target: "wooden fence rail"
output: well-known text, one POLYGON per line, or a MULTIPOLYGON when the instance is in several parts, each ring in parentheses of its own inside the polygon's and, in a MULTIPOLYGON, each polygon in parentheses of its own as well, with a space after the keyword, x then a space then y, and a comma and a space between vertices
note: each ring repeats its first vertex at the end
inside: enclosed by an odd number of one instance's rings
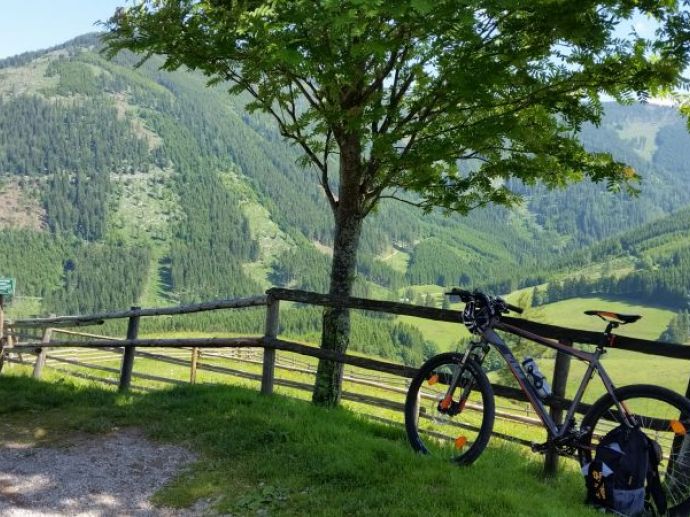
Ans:
MULTIPOLYGON (((185 306, 143 309, 134 306, 129 310, 81 316, 66 316, 16 320, 9 329, 19 336, 17 329, 44 329, 40 341, 26 341, 12 346, 4 343, 3 354, 37 353, 33 375, 38 379, 45 364, 47 350, 74 347, 93 349, 107 348, 121 350, 122 356, 118 386, 120 391, 130 389, 132 376, 165 382, 158 377, 133 373, 134 358, 138 355, 154 358, 158 355, 136 351, 136 349, 158 348, 181 349, 192 348, 190 359, 190 382, 195 382, 197 369, 237 375, 261 381, 261 393, 271 394, 275 384, 300 389, 311 389, 304 383, 275 378, 276 350, 286 351, 306 356, 338 362, 364 369, 406 378, 412 378, 418 370, 413 367, 321 349, 279 338, 280 321, 279 314, 280 301, 381 312, 457 323, 461 323, 461 312, 407 304, 358 298, 341 298, 304 291, 272 288, 265 295, 232 300, 223 300, 185 306), (266 306, 265 332, 262 337, 167 339, 142 339, 138 337, 139 322, 141 317, 189 314, 204 311, 257 307, 266 306), (208 348, 248 348, 263 348, 262 375, 199 363, 199 351, 208 348), (74 327, 103 324, 107 319, 129 319, 126 338, 111 338, 78 332, 66 331, 57 327, 74 327), (56 332, 76 339, 51 339, 56 332)), ((519 329, 567 343, 600 344, 603 333, 592 332, 533 322, 517 318, 503 317, 499 329, 513 334, 519 329)), ((620 336, 605 346, 665 357, 690 360, 690 347, 620 336)), ((556 421, 562 420, 562 411, 572 402, 564 397, 571 357, 558 353, 552 382, 553 394, 544 401, 556 421)), ((343 399, 376 405, 397 411, 402 409, 401 403, 361 394, 345 393, 343 399)), ((492 383, 496 396, 523 402, 528 399, 521 390, 492 383)), ((545 473, 552 476, 557 470, 557 456, 554 452, 546 455, 545 473)), ((524 444, 529 443, 525 440, 501 434, 500 437, 524 444)), ((577 409, 580 414, 586 412, 590 406, 581 402, 577 409)), ((184 360, 167 358, 165 361, 188 364, 184 360)), ((74 361, 62 358, 62 362, 69 364, 74 361)), ((98 367, 110 371, 114 368, 98 367)), ((520 417, 525 421, 534 419, 520 417)))
MULTIPOLYGON (((432 308, 400 303, 354 298, 346 299, 304 291, 273 288, 267 291, 268 295, 281 300, 333 307, 342 307, 394 314, 405 315, 434 320, 458 323, 462 322, 462 311, 432 308)), ((503 316, 499 329, 513 333, 516 328, 528 331, 543 337, 583 344, 600 344, 603 333, 570 328, 535 322, 513 317, 503 316)), ((682 359, 690 359, 690 347, 681 344, 665 343, 617 335, 612 345, 605 344, 609 347, 666 357, 682 359)))
POLYGON ((133 308, 127 311, 118 311, 82 316, 67 316, 27 319, 19 319, 13 322, 12 327, 23 328, 97 325, 102 324, 105 320, 155 316, 189 314, 198 312, 265 306, 267 298, 266 294, 254 297, 226 300, 220 300, 174 307, 154 308, 143 309, 139 308, 133 308))

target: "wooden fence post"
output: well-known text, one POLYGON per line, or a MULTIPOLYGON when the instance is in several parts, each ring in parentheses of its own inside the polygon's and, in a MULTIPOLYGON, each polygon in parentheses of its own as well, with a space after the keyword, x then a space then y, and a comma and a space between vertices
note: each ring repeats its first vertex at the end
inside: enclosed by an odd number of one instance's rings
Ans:
POLYGON ((197 370, 199 354, 199 347, 192 347, 191 357, 190 380, 191 385, 196 383, 197 370))
POLYGON ((5 325, 4 302, 4 295, 0 295, 0 346, 6 346, 5 337, 5 325))
MULTIPOLYGON (((118 390, 121 392, 128 390, 131 384, 131 380, 134 360, 135 350, 134 346, 125 347, 122 361, 119 384, 118 390)), ((126 339, 131 340, 137 339, 139 326, 140 316, 133 316, 129 317, 126 339)), ((133 311, 137 311, 142 308, 134 306, 130 308, 133 311)))
MULTIPOLYGON (((261 387, 261 393, 267 395, 273 394, 276 352, 274 348, 263 348, 263 367, 261 387)), ((276 338, 278 334, 279 324, 279 300, 269 296, 267 300, 267 306, 265 332, 265 338, 276 338)))
MULTIPOLYGON (((36 350, 37 354, 36 360, 34 366, 32 377, 35 379, 40 379, 43 369, 45 365, 47 352, 46 348, 41 347, 36 350)), ((42 344, 46 344, 50 342, 52 335, 52 328, 46 327, 43 332, 41 340, 42 344)), ((52 314, 51 317, 55 317, 52 314)))
MULTIPOLYGON (((569 373, 571 358, 572 357, 559 351, 556 356, 552 386, 552 395, 561 399, 565 398, 566 388, 569 373)), ((544 477, 553 477, 557 474, 558 468, 558 454, 556 450, 551 449, 546 452, 543 473, 544 477)), ((560 426, 563 422, 563 409, 552 407, 550 410, 550 414, 556 424, 560 426)), ((572 342, 565 339, 558 340, 562 345, 572 347, 572 342)))
POLYGON ((0 370, 1 372, 6 361, 6 363, 8 368, 10 368, 11 363, 10 361, 9 352, 5 351, 9 344, 5 340, 4 335, 5 331, 4 310, 4 296, 0 294, 0 370))

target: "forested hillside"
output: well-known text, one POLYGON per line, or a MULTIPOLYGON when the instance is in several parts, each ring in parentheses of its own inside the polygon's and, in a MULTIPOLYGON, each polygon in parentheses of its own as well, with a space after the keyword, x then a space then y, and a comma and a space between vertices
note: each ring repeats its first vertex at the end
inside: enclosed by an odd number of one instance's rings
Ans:
POLYGON ((546 289, 538 289, 533 303, 540 304, 591 294, 604 294, 621 295, 634 299, 679 310, 687 309, 690 298, 690 208, 685 208, 657 221, 649 223, 614 237, 606 239, 590 247, 557 261, 554 265, 554 269, 568 275, 564 280, 551 280, 546 289), (609 268, 603 268, 597 275, 585 274, 587 269, 597 264, 609 264, 616 259, 622 264, 628 264, 628 270, 623 274, 609 268), (585 273, 575 276, 567 272, 584 271, 585 273))
MULTIPOLYGON (((17 276, 16 308, 20 311, 22 299, 38 299, 40 313, 83 313, 138 304, 167 304, 257 294, 272 284, 325 292, 328 285, 333 218, 320 189, 316 172, 299 166, 299 152, 284 143, 270 119, 244 111, 245 98, 228 96, 226 84, 208 88, 203 77, 187 72, 160 72, 157 57, 135 69, 138 58, 124 52, 110 62, 100 54, 98 36, 90 34, 55 48, 0 60, 0 276, 17 276)), ((670 108, 648 105, 610 106, 600 128, 583 127, 582 139, 591 150, 609 152, 636 168, 644 176, 638 198, 608 191, 605 185, 586 183, 551 193, 538 186, 510 185, 524 196, 524 205, 512 211, 488 206, 464 217, 436 212, 426 214, 407 204, 386 201, 366 222, 359 255, 357 294, 399 300, 408 286, 480 286, 500 293, 548 282, 548 288, 537 289, 536 303, 565 298, 573 293, 612 292, 683 305, 690 246, 679 245, 681 233, 687 243, 688 210, 664 220, 665 216, 690 204, 686 164, 690 162, 690 141, 684 121, 670 108), (605 262, 614 256, 628 265, 621 271, 575 277, 566 272, 605 262)), ((360 319, 362 350, 410 361, 418 360, 431 346, 416 329, 385 318, 371 321, 360 319)), ((295 308, 286 320, 286 331, 317 336, 318 314, 295 308)))

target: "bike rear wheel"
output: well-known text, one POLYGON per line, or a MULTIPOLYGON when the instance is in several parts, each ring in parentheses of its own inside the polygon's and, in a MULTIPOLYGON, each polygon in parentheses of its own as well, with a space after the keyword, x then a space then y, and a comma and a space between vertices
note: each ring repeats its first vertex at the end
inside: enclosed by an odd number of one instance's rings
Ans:
MULTIPOLYGON (((667 499, 668 511, 670 515, 690 515, 690 433, 690 404, 690 400, 670 390, 658 386, 648 385, 632 385, 615 390, 615 396, 635 418, 636 422, 647 436, 661 445, 663 456, 659 469, 661 483, 667 499)), ((580 453, 580 461, 583 465, 592 460, 596 446, 606 433, 623 422, 623 418, 610 394, 606 394, 597 401, 583 418, 582 428, 587 430, 580 453)))
POLYGON ((409 388, 405 406, 405 422, 407 434, 412 447, 418 452, 429 453, 432 442, 449 453, 454 461, 460 464, 469 464, 476 460, 486 447, 493 429, 495 410, 493 391, 486 375, 474 360, 469 359, 459 372, 463 355, 455 353, 444 353, 431 358, 420 369, 409 388), (457 386, 449 392, 450 384, 454 378, 458 378, 457 386))

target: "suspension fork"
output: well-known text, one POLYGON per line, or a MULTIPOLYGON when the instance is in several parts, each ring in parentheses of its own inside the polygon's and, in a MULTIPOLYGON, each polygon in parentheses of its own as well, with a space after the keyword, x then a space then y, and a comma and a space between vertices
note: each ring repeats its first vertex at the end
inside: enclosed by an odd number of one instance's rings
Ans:
POLYGON ((463 375, 466 370, 465 366, 470 359, 474 360, 480 367, 489 351, 490 347, 488 343, 482 341, 480 342, 471 342, 452 377, 450 381, 449 386, 443 399, 439 402, 438 407, 439 411, 446 413, 459 414, 464 408, 474 385, 473 381, 462 383, 463 375), (462 393, 457 403, 453 402, 453 394, 459 385, 463 388, 462 393))

